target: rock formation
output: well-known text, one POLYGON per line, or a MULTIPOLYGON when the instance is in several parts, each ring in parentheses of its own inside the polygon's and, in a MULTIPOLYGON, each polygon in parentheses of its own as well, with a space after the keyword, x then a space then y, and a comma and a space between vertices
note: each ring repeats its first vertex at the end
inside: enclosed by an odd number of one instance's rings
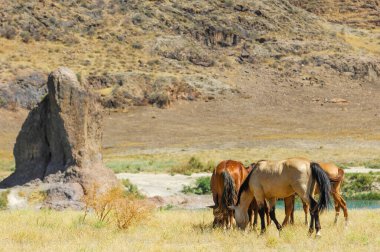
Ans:
POLYGON ((39 181, 57 185, 46 191, 55 195, 60 192, 70 198, 75 199, 94 184, 103 187, 115 185, 117 181, 112 171, 103 166, 101 153, 102 131, 102 121, 101 106, 96 102, 96 97, 89 93, 84 86, 79 83, 75 74, 67 68, 60 68, 50 74, 48 78, 48 94, 29 114, 17 138, 14 148, 14 155, 16 163, 15 172, 7 178, 0 182, 0 188, 4 188, 39 181), (60 189, 59 185, 64 185, 60 189))

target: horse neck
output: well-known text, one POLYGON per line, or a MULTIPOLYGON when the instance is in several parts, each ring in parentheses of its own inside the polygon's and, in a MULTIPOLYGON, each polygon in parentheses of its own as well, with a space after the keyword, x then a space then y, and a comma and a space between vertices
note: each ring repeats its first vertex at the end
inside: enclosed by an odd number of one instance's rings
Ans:
POLYGON ((244 211, 248 211, 248 209, 253 199, 253 194, 249 189, 244 191, 243 191, 240 197, 240 206, 243 210, 244 211))

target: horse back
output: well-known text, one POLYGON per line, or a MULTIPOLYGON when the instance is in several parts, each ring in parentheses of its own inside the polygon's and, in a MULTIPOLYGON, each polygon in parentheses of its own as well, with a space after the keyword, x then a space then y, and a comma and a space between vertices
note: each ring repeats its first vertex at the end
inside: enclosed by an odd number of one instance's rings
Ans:
POLYGON ((225 171, 229 173, 229 174, 232 178, 234 182, 236 190, 240 190, 239 189, 244 180, 248 175, 248 172, 242 163, 237 161, 231 160, 225 160, 220 162, 214 170, 211 177, 211 190, 213 194, 216 194, 220 196, 220 198, 223 193, 224 185, 224 180, 222 174, 225 171))

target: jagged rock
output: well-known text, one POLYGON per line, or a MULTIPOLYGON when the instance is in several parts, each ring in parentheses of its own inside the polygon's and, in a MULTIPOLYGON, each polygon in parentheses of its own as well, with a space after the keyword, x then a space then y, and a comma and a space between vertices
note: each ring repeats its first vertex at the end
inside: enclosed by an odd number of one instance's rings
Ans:
MULTIPOLYGON (((14 148, 14 153, 16 164, 15 172, 7 178, 0 182, 0 188, 22 185, 34 180, 40 180, 47 183, 61 183, 62 191, 67 191, 67 187, 76 183, 82 187, 75 186, 72 195, 65 194, 69 200, 79 199, 85 190, 96 184, 104 188, 115 185, 117 181, 113 173, 103 166, 101 152, 102 130, 102 120, 101 107, 96 101, 96 97, 91 94, 81 85, 72 71, 66 68, 60 68, 50 74, 48 78, 48 95, 29 114, 17 138, 14 148)), ((52 194, 53 200, 57 190, 46 191, 52 194)))

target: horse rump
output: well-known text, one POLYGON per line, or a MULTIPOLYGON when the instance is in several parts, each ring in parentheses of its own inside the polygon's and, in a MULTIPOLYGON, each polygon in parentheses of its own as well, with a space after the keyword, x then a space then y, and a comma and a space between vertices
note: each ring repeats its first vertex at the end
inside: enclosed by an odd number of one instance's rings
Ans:
POLYGON ((337 176, 333 178, 329 178, 331 183, 337 183, 343 181, 344 177, 344 170, 340 168, 338 170, 338 174, 337 176))
POLYGON ((318 200, 317 207, 319 211, 322 211, 326 209, 327 209, 330 204, 330 193, 331 189, 330 180, 328 176, 325 171, 321 168, 319 164, 311 161, 310 166, 311 170, 313 179, 315 179, 319 187, 320 193, 319 202, 318 200))

